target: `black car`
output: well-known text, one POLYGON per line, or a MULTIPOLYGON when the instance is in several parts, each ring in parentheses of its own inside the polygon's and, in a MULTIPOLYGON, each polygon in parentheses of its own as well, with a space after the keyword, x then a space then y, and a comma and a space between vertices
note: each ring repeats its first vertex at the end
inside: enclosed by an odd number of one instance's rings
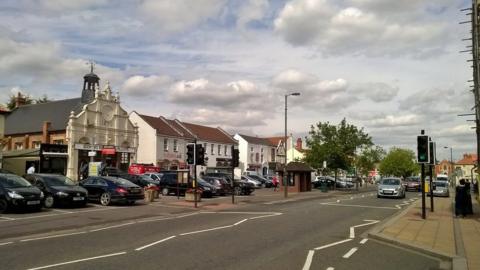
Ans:
POLYGON ((146 188, 153 186, 157 187, 157 191, 160 184, 159 181, 156 181, 149 177, 145 175, 129 174, 119 174, 120 175, 114 177, 117 177, 122 178, 128 180, 133 183, 141 187, 146 188))
POLYGON ((0 213, 4 213, 9 209, 31 208, 34 210, 40 211, 42 207, 42 203, 44 198, 44 195, 42 191, 36 187, 31 185, 28 181, 21 177, 13 174, 4 173, 0 173, 0 213))
POLYGON ((62 175, 50 174, 28 174, 23 177, 33 185, 39 188, 45 194, 44 203, 44 208, 50 208, 54 206, 67 205, 73 205, 86 206, 88 199, 88 193, 86 189, 79 186, 70 179, 62 175))
POLYGON ((217 190, 215 186, 214 186, 202 179, 197 179, 198 187, 202 192, 202 197, 209 198, 213 197, 213 196, 217 195, 217 190))
POLYGON ((166 172, 161 175, 161 177, 159 183, 159 187, 161 191, 162 195, 166 196, 173 193, 174 194, 179 196, 181 195, 183 196, 188 188, 188 183, 178 183, 178 174, 175 172, 166 172))
POLYGON ((223 178, 207 176, 204 176, 203 179, 204 180, 215 187, 219 195, 224 196, 227 194, 231 193, 232 190, 231 185, 228 181, 223 178))
POLYGON ((94 201, 99 201, 103 205, 107 206, 114 202, 121 202, 133 205, 137 200, 144 200, 144 193, 142 188, 125 179, 116 177, 106 176, 92 176, 79 183, 81 186, 88 190, 88 199, 94 201))
POLYGON ((234 182, 234 194, 237 195, 250 195, 253 191, 254 193, 255 188, 253 184, 247 181, 239 179, 235 179, 234 182))

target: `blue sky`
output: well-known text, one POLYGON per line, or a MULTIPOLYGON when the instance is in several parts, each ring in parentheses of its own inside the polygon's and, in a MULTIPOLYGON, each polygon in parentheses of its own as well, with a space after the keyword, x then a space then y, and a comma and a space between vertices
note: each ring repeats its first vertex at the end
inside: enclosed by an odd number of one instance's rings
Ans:
POLYGON ((70 1, 66 0, 14 0, 0 2, 0 102, 5 102, 10 94, 21 91, 37 98, 45 94, 55 100, 80 96, 83 75, 89 71, 87 61, 93 60, 102 85, 109 81, 114 91, 119 91, 125 109, 155 116, 159 115, 212 126, 219 126, 229 131, 262 136, 278 135, 283 133, 284 94, 294 91, 301 92, 302 96, 289 98, 289 131, 298 136, 305 136, 311 125, 321 121, 337 123, 346 116, 348 122, 363 127, 373 138, 374 142, 388 149, 394 146, 414 149, 417 135, 422 128, 437 141, 439 157, 448 157, 450 153, 441 146, 452 146, 457 159, 462 153, 475 151, 474 131, 467 119, 456 115, 471 112, 473 95, 468 91, 468 82, 472 73, 467 62, 469 55, 457 53, 468 44, 460 40, 468 36, 469 26, 457 23, 469 19, 458 10, 469 6, 469 0, 405 0, 401 1, 373 0, 244 0, 178 0, 174 1, 146 0, 119 1, 101 0, 70 1))

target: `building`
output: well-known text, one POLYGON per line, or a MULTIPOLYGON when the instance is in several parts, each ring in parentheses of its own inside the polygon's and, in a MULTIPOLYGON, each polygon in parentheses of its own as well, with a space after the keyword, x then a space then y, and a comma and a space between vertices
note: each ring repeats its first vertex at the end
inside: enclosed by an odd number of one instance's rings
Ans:
POLYGON ((446 160, 442 160, 440 163, 435 166, 435 175, 443 174, 448 175, 450 176, 453 171, 455 163, 451 163, 450 161, 446 160))
POLYGON ((141 142, 138 149, 138 155, 137 159, 139 163, 151 163, 155 164, 164 170, 168 170, 183 169, 188 167, 186 163, 186 148, 187 144, 192 143, 202 144, 205 149, 205 158, 206 162, 205 166, 197 166, 197 174, 209 171, 231 171, 231 148, 238 143, 226 132, 218 127, 216 128, 184 122, 176 119, 172 120, 162 116, 156 117, 144 115, 138 113, 134 111, 130 115, 130 120, 138 125, 139 139, 141 142))
POLYGON ((454 164, 455 168, 455 174, 457 183, 461 178, 468 179, 473 182, 473 179, 477 179, 477 173, 474 169, 476 165, 477 159, 477 155, 475 154, 464 154, 462 159, 458 161, 454 164))
POLYGON ((81 97, 37 104, 23 105, 22 96, 17 97, 17 107, 8 114, 5 121, 4 168, 18 174, 22 175, 31 164, 35 165, 37 172, 43 172, 60 173, 66 175, 74 180, 78 180, 88 167, 88 161, 101 161, 110 166, 126 169, 131 161, 135 161, 138 142, 137 130, 129 120, 127 112, 121 108, 119 95, 113 96, 108 82, 103 91, 99 90, 99 83, 100 79, 93 71, 93 64, 90 73, 85 75, 81 97))
POLYGON ((291 135, 289 144, 287 144, 287 163, 293 162, 296 161, 300 161, 304 159, 305 157, 305 153, 306 149, 303 148, 303 143, 301 138, 297 138, 297 140, 294 147, 291 146, 294 145, 293 140, 293 135, 292 137, 291 135))
POLYGON ((5 126, 5 118, 9 111, 0 107, 0 169, 2 168, 3 152, 3 148, 5 143, 6 145, 6 140, 4 140, 5 126))

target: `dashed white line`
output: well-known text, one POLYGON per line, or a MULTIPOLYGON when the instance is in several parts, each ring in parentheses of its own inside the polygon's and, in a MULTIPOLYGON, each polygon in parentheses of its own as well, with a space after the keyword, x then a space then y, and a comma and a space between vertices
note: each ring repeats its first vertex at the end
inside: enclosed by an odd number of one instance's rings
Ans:
POLYGON ((205 232, 224 229, 226 228, 230 228, 234 226, 232 225, 226 225, 228 226, 224 226, 216 227, 208 229, 196 231, 184 233, 180 234, 181 236, 194 234, 205 232))
POLYGON ((169 240, 176 237, 177 236, 171 236, 166 238, 152 243, 138 248, 134 250, 139 251, 152 246, 169 240))
POLYGON ((369 222, 367 223, 361 224, 353 226, 350 227, 350 238, 355 238, 355 234, 354 229, 358 227, 361 227, 370 225, 380 222, 377 220, 363 220, 369 222))
POLYGON ((365 244, 368 240, 369 239, 365 238, 359 242, 361 243, 359 244, 365 244))
POLYGON ((0 219, 4 219, 8 221, 15 220, 17 219, 13 218, 5 217, 0 217, 0 219))
POLYGON ((55 209, 51 209, 51 211, 63 213, 70 214, 75 213, 71 211, 70 211, 55 209))
POLYGON ((334 270, 334 268, 333 267, 329 267, 325 270, 334 270))
POLYGON ((130 222, 126 223, 110 226, 97 229, 91 230, 88 232, 96 232, 109 229, 121 227, 129 225, 135 224, 135 222, 130 222))
POLYGON ((309 250, 305 263, 302 269, 303 270, 309 270, 311 265, 314 253, 314 250, 309 250))
POLYGON ((44 266, 27 269, 28 270, 36 270, 50 268, 58 266, 66 265, 80 262, 93 260, 98 259, 115 256, 126 254, 126 252, 118 252, 120 253, 116 253, 98 256, 87 258, 70 261, 66 262, 60 263, 44 266))
POLYGON ((318 247, 314 248, 314 250, 319 250, 327 248, 333 246, 347 242, 351 241, 352 240, 354 239, 346 239, 344 240, 338 241, 333 243, 318 247))
POLYGON ((359 249, 355 247, 351 249, 344 255, 343 254, 343 258, 346 258, 347 259, 355 253, 355 252, 359 249))
POLYGON ((359 205, 354 205, 344 204, 326 203, 321 203, 319 204, 333 206, 351 207, 367 208, 384 209, 392 209, 396 210, 398 208, 394 207, 383 207, 377 206, 359 205))
POLYGON ((2 246, 14 243, 15 242, 3 242, 5 243, 0 243, 0 246, 2 246))
POLYGON ((65 234, 61 234, 48 236, 35 238, 25 239, 19 241, 21 242, 26 242, 40 240, 54 238, 62 237, 67 236, 82 234, 84 234, 87 232, 85 231, 81 231, 83 232, 78 232, 65 234))
POLYGON ((244 219, 234 224, 234 226, 236 226, 248 220, 249 219, 244 219))

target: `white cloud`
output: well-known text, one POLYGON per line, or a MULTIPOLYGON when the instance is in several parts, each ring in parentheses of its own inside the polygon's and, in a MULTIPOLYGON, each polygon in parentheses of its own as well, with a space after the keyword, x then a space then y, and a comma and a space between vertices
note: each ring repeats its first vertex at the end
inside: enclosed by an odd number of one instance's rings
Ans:
POLYGON ((398 116, 392 115, 388 115, 383 118, 372 120, 370 121, 369 126, 376 127, 390 127, 407 126, 418 125, 416 124, 420 123, 420 118, 416 115, 411 114, 409 115, 404 115, 398 116))
POLYGON ((169 86, 172 81, 169 76, 159 76, 153 75, 145 77, 146 76, 137 75, 129 78, 125 81, 121 87, 121 91, 126 93, 128 95, 133 96, 139 98, 144 98, 150 96, 157 95, 161 95, 165 94, 166 90, 169 86))
POLYGON ((249 22, 262 19, 265 14, 265 13, 269 6, 268 0, 249 0, 247 3, 242 6, 238 12, 237 25, 239 28, 243 29, 249 22))
POLYGON ((390 101, 398 95, 399 89, 398 87, 394 87, 382 82, 369 82, 371 83, 366 83, 358 85, 354 91, 355 92, 375 102, 386 102, 390 101))
POLYGON ((191 110, 178 113, 174 116, 184 121, 194 123, 202 124, 212 126, 220 126, 225 129, 234 129, 240 127, 247 127, 262 126, 266 125, 266 120, 268 119, 265 114, 252 108, 252 110, 236 111, 220 111, 216 109, 211 109, 203 108, 201 109, 191 110))

